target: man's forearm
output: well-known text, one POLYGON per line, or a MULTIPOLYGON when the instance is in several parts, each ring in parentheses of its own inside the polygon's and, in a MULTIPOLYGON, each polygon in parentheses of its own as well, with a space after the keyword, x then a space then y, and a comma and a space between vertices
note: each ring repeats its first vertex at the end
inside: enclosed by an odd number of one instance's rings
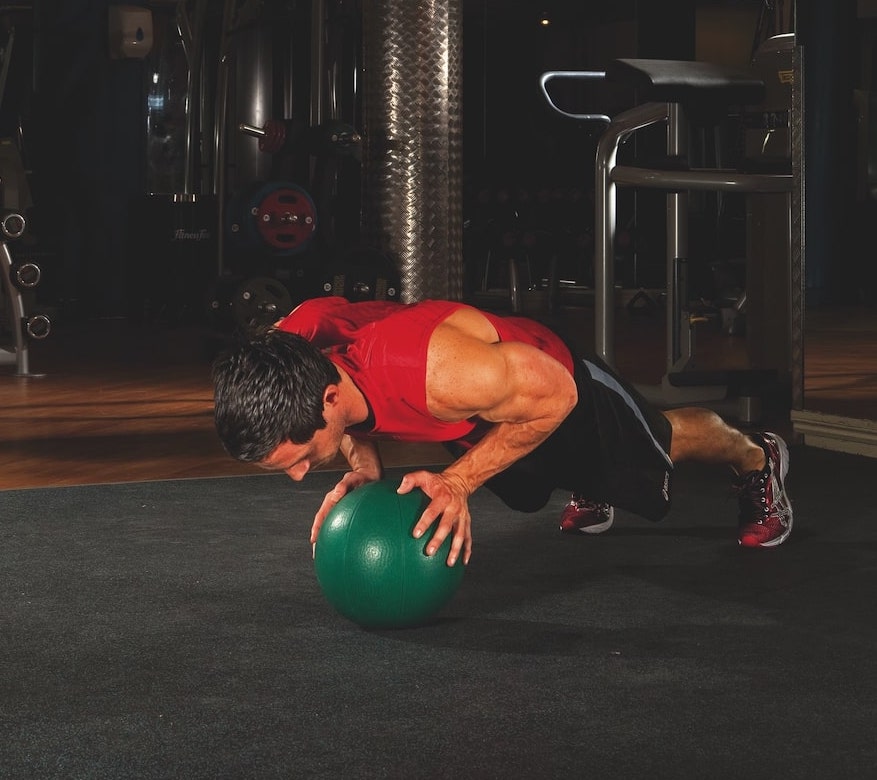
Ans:
POLYGON ((379 451, 376 444, 370 440, 357 439, 345 434, 342 440, 340 450, 350 466, 351 470, 361 472, 376 480, 383 477, 383 467, 379 451))
POLYGON ((500 473, 532 451, 548 438, 562 421, 544 421, 525 423, 500 423, 494 426, 485 437, 442 472, 461 481, 466 485, 470 495, 492 477, 500 473))

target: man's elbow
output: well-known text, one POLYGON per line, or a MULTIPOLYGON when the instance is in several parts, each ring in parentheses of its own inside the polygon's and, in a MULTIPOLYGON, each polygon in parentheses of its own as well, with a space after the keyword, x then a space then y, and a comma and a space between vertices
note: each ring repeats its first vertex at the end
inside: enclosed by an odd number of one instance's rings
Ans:
POLYGON ((559 408, 562 409, 562 414, 561 421, 567 417, 571 413, 578 403, 578 390, 574 378, 568 374, 565 380, 558 389, 559 408))

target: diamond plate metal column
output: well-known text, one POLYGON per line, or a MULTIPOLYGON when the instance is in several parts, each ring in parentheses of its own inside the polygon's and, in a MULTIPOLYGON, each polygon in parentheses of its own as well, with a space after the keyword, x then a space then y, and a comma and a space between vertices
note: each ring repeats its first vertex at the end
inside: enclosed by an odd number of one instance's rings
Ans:
POLYGON ((363 4, 363 58, 365 69, 363 123, 363 236, 397 263, 402 283, 402 300, 411 302, 427 298, 461 299, 462 288, 462 0, 365 0, 363 4))

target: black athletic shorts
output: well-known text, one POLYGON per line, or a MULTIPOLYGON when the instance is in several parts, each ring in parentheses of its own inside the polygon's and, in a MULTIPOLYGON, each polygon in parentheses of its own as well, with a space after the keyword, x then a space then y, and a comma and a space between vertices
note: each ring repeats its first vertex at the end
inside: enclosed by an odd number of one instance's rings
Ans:
POLYGON ((486 483, 488 487, 511 508, 521 511, 536 511, 544 507, 555 489, 569 490, 595 502, 605 502, 652 520, 661 520, 670 509, 673 465, 669 456, 672 429, 668 419, 607 365, 596 357, 582 358, 575 356, 575 377, 579 399, 576 407, 556 431, 535 450, 486 483))

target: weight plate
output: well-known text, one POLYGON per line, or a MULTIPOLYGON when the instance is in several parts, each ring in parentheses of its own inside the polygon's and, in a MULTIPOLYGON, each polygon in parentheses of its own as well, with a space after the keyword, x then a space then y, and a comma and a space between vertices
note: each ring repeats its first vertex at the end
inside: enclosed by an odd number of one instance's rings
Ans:
POLYGON ((233 295, 231 306, 235 324, 248 331, 272 324, 288 314, 294 308, 289 291, 283 283, 275 279, 264 277, 253 277, 240 284, 233 295))
POLYGON ((229 248, 242 251, 262 251, 275 256, 293 255, 306 249, 315 235, 317 224, 316 207, 311 197, 304 189, 290 182, 269 182, 255 185, 246 191, 231 198, 226 206, 225 221, 225 230, 229 248))
POLYGON ((317 224, 315 205, 309 195, 301 188, 289 183, 278 183, 264 188, 254 195, 251 212, 253 225, 262 244, 274 254, 281 255, 295 254, 303 250, 314 236, 317 224))

